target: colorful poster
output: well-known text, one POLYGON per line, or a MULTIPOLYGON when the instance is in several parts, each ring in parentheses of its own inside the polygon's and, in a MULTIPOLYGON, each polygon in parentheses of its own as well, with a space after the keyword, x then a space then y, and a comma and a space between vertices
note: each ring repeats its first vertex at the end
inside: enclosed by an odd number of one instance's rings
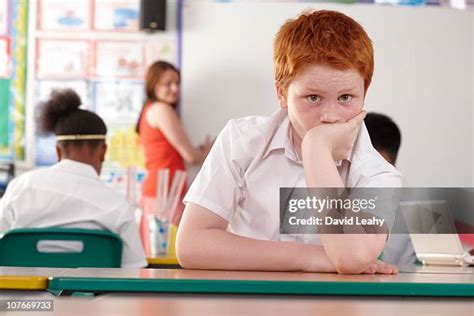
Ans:
POLYGON ((36 82, 35 96, 36 103, 47 100, 50 96, 52 91, 55 89, 61 89, 68 88, 72 89, 77 92, 81 99, 82 103, 81 108, 84 109, 93 109, 89 95, 88 85, 87 81, 56 81, 42 80, 36 82))
POLYGON ((96 61, 95 72, 96 76, 106 78, 132 78, 141 79, 143 75, 143 47, 141 43, 137 42, 122 42, 102 41, 96 43, 96 61))
POLYGON ((139 1, 135 0, 95 0, 94 28, 97 30, 109 30, 132 31, 139 31, 139 1))
POLYGON ((11 150, 9 145, 10 141, 9 137, 10 135, 9 126, 10 122, 9 107, 9 93, 10 81, 6 79, 0 79, 0 157, 2 158, 11 154, 11 150))
POLYGON ((12 23, 12 34, 15 34, 11 39, 11 69, 10 104, 10 113, 15 113, 12 116, 11 130, 13 134, 11 146, 16 160, 25 160, 25 133, 26 111, 25 107, 26 101, 26 82, 28 25, 28 5, 29 1, 12 1, 12 13, 11 17, 12 23))
POLYGON ((176 65, 177 61, 176 42, 171 40, 160 40, 162 41, 151 42, 147 42, 145 46, 145 59, 147 68, 153 63, 158 60, 166 61, 176 65))
POLYGON ((10 51, 9 42, 8 38, 0 38, 0 78, 9 78, 10 74, 10 51))
POLYGON ((6 36, 8 33, 8 24, 9 16, 8 18, 9 8, 9 0, 1 0, 0 3, 0 36, 6 36))
POLYGON ((90 29, 90 13, 91 11, 90 0, 76 0, 72 1, 58 0, 40 0, 38 7, 38 28, 42 30, 86 30, 90 29))
POLYGON ((37 58, 36 62, 37 72, 36 71, 37 78, 54 79, 79 79, 87 77, 88 65, 89 43, 85 41, 53 40, 38 40, 37 45, 37 58))
POLYGON ((142 168, 144 167, 144 161, 143 150, 138 143, 137 136, 135 132, 134 125, 124 125, 108 124, 109 132, 108 130, 107 142, 108 148, 104 168, 116 171, 129 166, 134 166, 142 168))
POLYGON ((135 124, 142 106, 143 100, 143 82, 131 82, 117 81, 115 82, 98 82, 95 84, 94 95, 95 112, 99 115, 108 123, 118 124, 119 123, 133 125, 135 124))

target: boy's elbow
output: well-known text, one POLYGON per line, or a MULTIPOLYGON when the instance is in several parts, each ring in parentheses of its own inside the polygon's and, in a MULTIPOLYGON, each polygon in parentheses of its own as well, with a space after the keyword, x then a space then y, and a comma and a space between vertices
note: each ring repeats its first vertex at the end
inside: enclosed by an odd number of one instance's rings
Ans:
POLYGON ((198 268, 196 264, 196 260, 197 250, 192 244, 192 240, 186 240, 185 236, 180 236, 178 234, 175 246, 176 254, 179 264, 182 268, 189 269, 198 268))
POLYGON ((337 273, 342 274, 359 274, 363 272, 367 267, 370 263, 370 261, 364 260, 361 259, 363 258, 355 258, 352 256, 345 256, 347 257, 334 258, 333 260, 333 264, 335 269, 337 273))
POLYGON ((176 247, 176 254, 178 262, 181 267, 185 269, 190 269, 193 267, 192 264, 192 256, 186 247, 180 246, 177 242, 176 247))
POLYGON ((369 265, 375 261, 383 249, 385 244, 386 235, 367 235, 362 234, 355 236, 345 236, 351 238, 348 241, 346 237, 331 245, 333 251, 327 251, 328 255, 336 271, 342 274, 359 274, 365 271, 369 265))
POLYGON ((336 271, 341 274, 359 274, 365 271, 372 262, 377 259, 377 253, 374 249, 360 248, 355 251, 351 253, 339 253, 331 258, 333 264, 336 271))

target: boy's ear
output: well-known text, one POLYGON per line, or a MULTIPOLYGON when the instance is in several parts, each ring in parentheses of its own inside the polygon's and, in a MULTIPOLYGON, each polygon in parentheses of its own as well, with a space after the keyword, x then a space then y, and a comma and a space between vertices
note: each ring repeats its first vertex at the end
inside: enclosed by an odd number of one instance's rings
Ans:
POLYGON ((280 106, 282 109, 286 109, 287 107, 287 95, 286 90, 280 83, 276 82, 275 83, 276 91, 280 106))

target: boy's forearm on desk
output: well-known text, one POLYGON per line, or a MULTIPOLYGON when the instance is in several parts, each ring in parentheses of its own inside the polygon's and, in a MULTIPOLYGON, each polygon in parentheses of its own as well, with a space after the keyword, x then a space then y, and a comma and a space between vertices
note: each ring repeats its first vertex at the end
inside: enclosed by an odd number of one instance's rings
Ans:
POLYGON ((178 258, 183 267, 195 269, 253 270, 268 271, 291 271, 326 272, 336 272, 326 255, 322 246, 308 245, 292 242, 258 240, 240 236, 218 229, 207 229, 193 234, 193 238, 187 238, 178 249, 178 258))

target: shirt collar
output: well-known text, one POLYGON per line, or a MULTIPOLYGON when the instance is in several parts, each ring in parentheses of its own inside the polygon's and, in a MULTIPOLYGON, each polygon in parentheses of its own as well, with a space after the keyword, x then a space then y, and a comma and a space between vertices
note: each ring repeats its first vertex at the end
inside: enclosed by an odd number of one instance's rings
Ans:
MULTIPOLYGON (((285 110, 279 110, 283 116, 282 120, 278 120, 276 130, 271 138, 269 143, 263 155, 263 160, 271 153, 276 150, 284 150, 285 156, 290 159, 298 163, 300 160, 294 150, 291 140, 291 128, 289 119, 287 114, 285 110)), ((278 117, 282 117, 279 114, 278 117)))
POLYGON ((55 169, 70 173, 72 173, 92 178, 96 178, 99 179, 99 177, 95 169, 91 165, 80 162, 73 160, 67 159, 63 159, 51 167, 55 169))
MULTIPOLYGON (((264 160, 272 151, 277 150, 284 150, 286 157, 298 163, 302 163, 301 159, 298 156, 293 147, 291 139, 291 135, 293 131, 290 122, 287 111, 283 110, 278 110, 284 113, 284 117, 278 127, 276 131, 270 141, 263 155, 264 160)), ((347 160, 350 164, 353 160, 355 155, 357 155, 366 144, 368 138, 370 142, 370 140, 365 124, 362 124, 358 135, 352 150, 349 155, 346 159, 334 161, 337 167, 342 166, 343 160, 347 160)), ((277 117, 281 117, 278 114, 277 117)))

